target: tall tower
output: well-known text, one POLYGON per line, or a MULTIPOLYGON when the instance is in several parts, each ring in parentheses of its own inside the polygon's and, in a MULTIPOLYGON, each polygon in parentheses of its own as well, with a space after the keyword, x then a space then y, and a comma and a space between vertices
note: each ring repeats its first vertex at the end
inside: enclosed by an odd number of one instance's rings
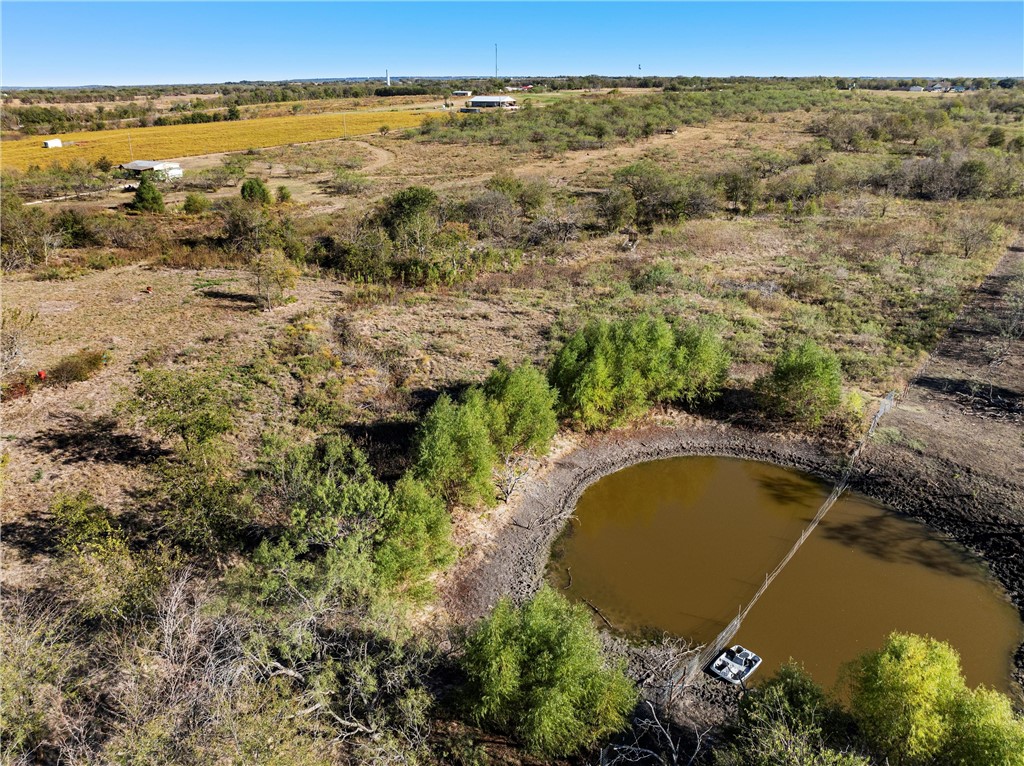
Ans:
POLYGON ((389 72, 386 68, 386 83, 387 87, 391 87, 391 82, 389 72))

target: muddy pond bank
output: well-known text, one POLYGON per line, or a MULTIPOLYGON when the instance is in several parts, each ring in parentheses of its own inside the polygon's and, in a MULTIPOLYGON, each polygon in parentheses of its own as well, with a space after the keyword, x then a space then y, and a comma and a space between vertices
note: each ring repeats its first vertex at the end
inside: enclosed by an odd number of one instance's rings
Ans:
MULTIPOLYGON (((845 463, 845 456, 832 446, 806 438, 760 433, 688 417, 677 426, 620 431, 589 437, 558 457, 551 460, 524 484, 518 502, 502 513, 492 537, 462 563, 442 590, 448 607, 464 621, 483 616, 505 594, 519 600, 530 596, 542 584, 552 545, 565 526, 584 490, 602 477, 638 463, 678 456, 716 456, 749 459, 801 470, 829 481, 836 478, 845 463)), ((852 480, 852 488, 951 537, 985 561, 1020 613, 1024 614, 1024 568, 1021 564, 1024 542, 1020 520, 1020 488, 947 462, 873 444, 863 452, 852 480)), ((1014 678, 1019 684, 1024 677, 1024 647, 1016 653, 1014 678)))

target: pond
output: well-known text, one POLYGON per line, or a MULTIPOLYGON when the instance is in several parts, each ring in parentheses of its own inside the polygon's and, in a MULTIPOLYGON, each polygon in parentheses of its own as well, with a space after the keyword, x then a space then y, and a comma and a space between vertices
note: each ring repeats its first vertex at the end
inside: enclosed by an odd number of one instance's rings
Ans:
MULTIPOLYGON (((555 545, 548 570, 549 581, 572 599, 585 600, 617 629, 635 635, 670 633, 700 642, 710 642, 738 612, 793 543, 832 488, 803 472, 759 462, 717 457, 681 457, 635 465, 600 479, 582 494, 575 516, 555 545)), ((950 642, 960 653, 967 682, 1010 692, 1012 655, 1024 637, 1018 613, 984 565, 967 551, 919 523, 896 516, 865 496, 844 495, 747 617, 735 641, 763 656, 762 678, 791 657, 801 662, 819 683, 832 686, 842 664, 880 645, 892 630, 925 634, 950 642)))

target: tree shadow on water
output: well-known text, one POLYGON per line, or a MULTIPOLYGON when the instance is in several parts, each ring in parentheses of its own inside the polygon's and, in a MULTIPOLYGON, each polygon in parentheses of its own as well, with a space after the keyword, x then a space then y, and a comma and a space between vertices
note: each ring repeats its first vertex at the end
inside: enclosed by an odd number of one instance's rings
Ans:
POLYGON ((846 546, 850 546, 876 559, 891 563, 919 565, 957 577, 973 577, 979 574, 979 564, 970 558, 968 553, 930 534, 926 528, 914 525, 890 516, 874 516, 848 521, 837 522, 826 518, 817 531, 825 538, 846 546))
POLYGON ((762 490, 768 494, 774 502, 784 506, 797 506, 812 508, 824 500, 826 494, 817 484, 805 479, 779 475, 781 476, 766 476, 758 479, 758 484, 762 490))

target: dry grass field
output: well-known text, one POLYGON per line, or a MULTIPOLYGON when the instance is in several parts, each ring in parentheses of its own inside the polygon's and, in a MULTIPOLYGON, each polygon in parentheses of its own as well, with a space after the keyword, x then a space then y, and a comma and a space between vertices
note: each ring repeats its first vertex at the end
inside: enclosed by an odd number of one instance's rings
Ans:
MULTIPOLYGON (((740 109, 719 105, 704 118, 678 122, 659 114, 656 94, 594 92, 526 95, 545 109, 418 126, 432 111, 425 102, 395 101, 396 110, 316 113, 322 103, 280 117, 130 130, 134 157, 181 160, 183 178, 156 181, 163 209, 138 207, 117 169, 45 167, 54 160, 130 159, 126 129, 63 135, 65 150, 42 150, 43 136, 4 142, 4 318, 21 319, 17 365, 4 378, 0 456, 3 587, 77 617, 53 632, 80 656, 56 679, 31 654, 11 676, 50 695, 19 704, 67 711, 68 721, 26 717, 24 740, 68 760, 89 748, 89 763, 225 763, 236 757, 237 736, 271 763, 578 764, 595 760, 535 759, 512 737, 483 732, 433 691, 443 685, 458 658, 473 604, 522 595, 486 575, 498 549, 524 550, 554 517, 521 525, 524 503, 562 491, 554 479, 567 465, 590 471, 586 449, 601 443, 624 454, 653 438, 743 447, 744 457, 797 456, 795 464, 830 476, 856 445, 881 397, 893 390, 910 392, 860 459, 870 494, 973 546, 1020 608, 1024 473, 1024 330, 1024 192, 1018 124, 999 94, 948 116, 934 94, 851 95, 740 109), (546 405, 554 434, 547 454, 521 451, 483 468, 483 500, 449 489, 422 457, 430 428, 466 428, 450 440, 461 461, 475 448, 473 389, 506 364, 532 363, 546 393, 562 347, 589 323, 640 319, 712 339, 730 357, 717 397, 701 402, 652 398, 630 419, 591 429, 572 412, 546 405), (236 695, 214 711, 188 657, 173 667, 160 653, 164 579, 183 571, 195 586, 195 618, 244 635, 236 695), (761 392, 784 348, 813 344, 836 373, 837 398, 820 424, 770 410, 761 392), (353 700, 380 681, 395 699, 427 706, 410 722, 389 707, 351 713, 329 700, 353 700), (408 519, 441 510, 436 537, 459 551, 457 564, 433 553, 433 526, 403 527, 404 491, 423 485, 425 501, 408 519), (391 540, 416 556, 398 586, 381 574, 391 540), (73 545, 68 497, 102 528, 88 544, 73 545), (101 361, 75 378, 53 374, 88 353, 101 361), (366 523, 365 552, 339 545, 366 523), (186 731, 199 754, 192 761, 174 754, 186 731), (270 198, 242 197, 250 178, 266 184, 270 198), (328 653, 296 661, 307 637, 328 653), (90 725, 102 733, 82 746, 73 736, 90 725)), ((694 711, 725 704, 720 696, 695 698, 694 711)), ((252 108, 290 112, 291 103, 252 108)))

